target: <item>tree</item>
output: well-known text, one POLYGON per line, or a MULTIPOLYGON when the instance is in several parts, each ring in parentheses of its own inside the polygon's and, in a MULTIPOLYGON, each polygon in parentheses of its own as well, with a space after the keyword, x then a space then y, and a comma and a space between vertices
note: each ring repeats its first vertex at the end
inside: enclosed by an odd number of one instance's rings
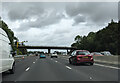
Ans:
POLYGON ((74 43, 70 46, 75 47, 77 47, 79 49, 83 49, 88 50, 92 52, 95 51, 100 51, 98 52, 102 51, 106 51, 106 50, 111 52, 113 54, 120 54, 120 33, 119 35, 120 28, 118 26, 120 23, 119 21, 118 23, 113 21, 113 20, 110 21, 112 22, 107 24, 109 25, 104 28, 96 32, 91 32, 86 36, 82 36, 84 37, 77 35, 75 38, 75 43, 74 43))
POLYGON ((82 38, 82 36, 77 35, 75 38, 76 43, 80 44, 80 42, 82 38))
POLYGON ((0 19, 0 28, 2 28, 6 33, 7 34, 11 44, 11 46, 13 50, 13 51, 17 51, 17 53, 24 54, 28 51, 25 49, 17 49, 16 45, 17 45, 18 38, 14 36, 14 32, 10 29, 9 29, 7 24, 3 21, 0 19), (22 50, 23 53, 21 53, 22 50), (21 51, 20 52, 20 50, 21 50, 21 51))

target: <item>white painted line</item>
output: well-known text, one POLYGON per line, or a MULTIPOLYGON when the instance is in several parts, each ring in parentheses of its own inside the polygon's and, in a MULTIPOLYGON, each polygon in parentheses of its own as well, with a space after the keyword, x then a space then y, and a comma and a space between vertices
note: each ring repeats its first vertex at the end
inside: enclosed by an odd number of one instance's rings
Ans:
POLYGON ((59 61, 54 61, 57 62, 59 61))
POLYGON ((68 66, 65 67, 71 70, 71 69, 73 69, 68 66))
POLYGON ((25 71, 27 71, 31 68, 29 66, 25 71))
POLYGON ((96 64, 94 65, 105 67, 116 69, 120 69, 120 68, 111 66, 103 65, 94 63, 96 64))
POLYGON ((35 63, 34 61, 33 63, 35 63))
POLYGON ((92 77, 89 78, 92 79, 92 77))
POLYGON ((51 60, 53 60, 52 58, 51 60))

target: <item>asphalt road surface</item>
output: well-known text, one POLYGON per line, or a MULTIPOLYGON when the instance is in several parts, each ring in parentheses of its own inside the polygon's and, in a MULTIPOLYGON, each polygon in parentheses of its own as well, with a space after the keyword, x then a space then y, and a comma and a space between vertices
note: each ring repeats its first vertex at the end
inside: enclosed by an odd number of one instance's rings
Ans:
POLYGON ((118 70, 120 70, 119 68, 110 66, 107 66, 99 64, 94 64, 93 66, 83 65, 77 65, 77 66, 69 64, 68 62, 68 58, 61 56, 57 58, 51 58, 48 56, 45 58, 40 59, 36 56, 30 56, 32 57, 28 57, 23 60, 24 59, 17 59, 16 62, 16 69, 15 74, 8 74, 8 72, 3 73, 2 76, 2 81, 118 81, 118 70))

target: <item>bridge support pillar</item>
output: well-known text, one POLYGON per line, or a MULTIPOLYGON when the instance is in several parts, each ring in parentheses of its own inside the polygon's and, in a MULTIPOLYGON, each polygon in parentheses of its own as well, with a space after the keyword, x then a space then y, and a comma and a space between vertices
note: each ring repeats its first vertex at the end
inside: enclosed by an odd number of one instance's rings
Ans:
POLYGON ((48 49, 48 54, 50 54, 51 53, 51 49, 48 49))
POLYGON ((67 56, 69 53, 68 48, 67 50, 67 56))

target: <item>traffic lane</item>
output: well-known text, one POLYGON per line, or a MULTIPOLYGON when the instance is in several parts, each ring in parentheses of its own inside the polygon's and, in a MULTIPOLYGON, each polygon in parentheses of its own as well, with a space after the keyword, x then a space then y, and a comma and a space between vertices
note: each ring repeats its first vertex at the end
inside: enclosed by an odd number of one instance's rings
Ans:
POLYGON ((45 63, 45 58, 41 58, 43 59, 38 59, 36 63, 29 67, 29 69, 27 69, 27 71, 20 77, 15 81, 41 81, 39 80, 43 81, 41 80, 46 80, 50 78, 52 79, 52 78, 56 79, 57 78, 53 76, 50 69, 49 68, 46 62, 45 63), (47 74, 52 76, 48 77, 47 77, 47 74))
POLYGON ((82 72, 80 73, 76 71, 70 69, 64 65, 57 62, 49 58, 45 58, 47 59, 41 59, 37 60, 37 62, 31 66, 29 70, 22 75, 19 79, 16 80, 19 81, 91 81, 90 77, 86 74, 85 74, 82 72))
MULTIPOLYGON (((96 61, 94 65, 104 67, 115 69, 120 69, 118 66, 112 65, 108 64, 110 65, 105 64, 101 63, 103 64, 97 62, 96 61)), ((61 56, 63 57, 59 57, 64 60, 64 61, 69 63, 69 58, 67 57, 65 57, 61 56)))
MULTIPOLYGON (((7 77, 8 79, 4 79, 10 81, 10 80, 16 80, 14 79, 14 76, 11 75, 11 76, 9 76, 7 77), (11 79, 11 78, 13 78, 11 79)), ((18 74, 16 75, 16 78, 19 78, 20 76, 24 75, 24 73, 27 73, 25 72, 25 69, 23 70, 23 72, 21 72, 22 75, 20 75, 18 74), (24 72, 24 73, 23 73, 24 72)), ((57 59, 55 60, 53 59, 53 62, 59 63, 59 61, 58 62, 56 62, 57 61, 57 59)), ((30 60, 31 61, 33 58, 29 58, 27 62, 30 60)), ((24 65, 24 62, 25 60, 22 61, 23 62, 23 65, 19 66, 21 68, 21 66, 23 66, 24 65)), ((63 60, 66 63, 68 64, 67 60, 63 60)), ((54 80, 58 78, 56 78, 54 76, 52 78, 55 78, 54 80)), ((43 73, 42 75, 47 75, 43 73)), ((51 60, 49 57, 46 57, 51 60)), ((75 67, 72 64, 71 66, 75 67)), ((34 80, 36 81, 37 79, 34 80)), ((21 62, 19 64, 21 64, 21 62)), ((49 72, 51 72, 50 70, 49 72)), ((38 57, 35 57, 38 58, 38 57)), ((43 77, 44 78, 45 76, 43 77)), ((31 70, 31 68, 30 69, 31 70)), ((77 71, 77 72, 79 72, 77 71)), ((92 77, 91 78, 92 79, 92 77)), ((51 80, 51 78, 50 79, 51 80)), ((61 80, 59 79, 59 80, 61 80)), ((63 81, 63 80, 61 79, 63 81)), ((69 81, 69 79, 68 80, 69 81)), ((93 79, 93 80, 95 80, 93 79)), ((44 60, 44 59, 43 59, 44 60)), ((33 61, 34 61, 34 60, 33 61)), ((49 61, 49 60, 48 60, 49 61)), ((50 62, 51 62, 51 61, 50 62)), ((47 62, 48 63, 48 62, 47 62)), ((28 64, 28 63, 27 63, 28 64)), ((30 65, 29 65, 30 66, 30 65)), ((43 65, 44 66, 44 65, 43 65)), ((76 66, 75 66, 76 67, 76 66)), ((27 67, 26 67, 27 68, 27 67)), ((88 68, 87 68, 88 69, 88 68)), ((17 70, 17 69, 16 69, 17 70)), ((84 69, 83 69, 84 70, 84 69)), ((58 71, 57 71, 58 72, 58 71)), ((81 74, 81 73, 80 73, 81 74)), ((88 75, 88 74, 87 74, 88 75)), ((111 74, 112 75, 112 74, 111 74)), ((114 75, 113 75, 114 76, 114 75)), ((45 80, 46 80, 46 79, 45 80)), ((49 79, 48 79, 49 80, 49 79)), ((29 81, 29 80, 28 81, 29 81)))
POLYGON ((16 59, 15 62, 16 62, 15 67, 15 73, 13 74, 9 74, 8 72, 4 72, 2 75, 2 80, 5 81, 15 81, 18 77, 22 75, 28 66, 29 66, 35 61, 37 61, 35 60, 39 58, 35 56, 31 57, 28 57, 24 59, 16 59))
POLYGON ((62 58, 57 60, 60 60, 65 64, 71 66, 76 69, 79 70, 83 71, 84 72, 89 73, 95 77, 96 77, 100 78, 97 76, 103 77, 102 80, 118 80, 118 69, 114 68, 116 69, 109 67, 103 66, 96 64, 92 66, 83 65, 79 65, 77 66, 69 64, 69 62, 67 58, 66 59, 62 58), (62 59, 63 60, 61 60, 61 59, 62 59), (109 78, 106 78, 107 77, 109 78))
POLYGON ((78 66, 69 64, 69 62, 68 58, 58 57, 60 58, 54 58, 52 59, 56 60, 62 64, 66 65, 72 68, 73 69, 77 70, 75 71, 83 72, 90 76, 93 80, 98 81, 118 81, 118 69, 117 69, 106 67, 101 66, 97 65, 90 66, 86 65, 76 65, 78 66))
MULTIPOLYGON (((95 60, 94 59, 95 63, 104 65, 111 66, 115 67, 120 68, 120 65, 119 64, 115 64, 107 63, 100 61, 102 62, 95 60)), ((60 55, 61 58, 67 59, 71 56, 68 55, 64 56, 66 55, 62 56, 64 55, 60 55)))

